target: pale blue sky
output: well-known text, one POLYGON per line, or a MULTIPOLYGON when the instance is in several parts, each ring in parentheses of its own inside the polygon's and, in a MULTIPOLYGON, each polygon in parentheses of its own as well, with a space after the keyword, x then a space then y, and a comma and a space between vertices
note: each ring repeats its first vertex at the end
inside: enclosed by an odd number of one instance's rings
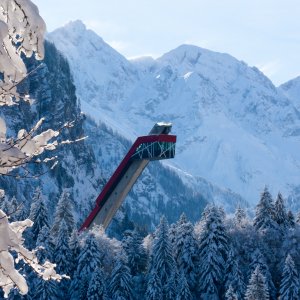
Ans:
POLYGON ((94 30, 107 42, 120 52, 127 57, 150 55, 157 57, 182 44, 187 43, 220 52, 226 52, 247 63, 258 67, 277 85, 300 75, 300 0, 171 0, 84 0, 32 0, 38 5, 41 14, 47 23, 48 32, 65 24, 69 21, 79 19, 84 21, 88 27, 94 30))

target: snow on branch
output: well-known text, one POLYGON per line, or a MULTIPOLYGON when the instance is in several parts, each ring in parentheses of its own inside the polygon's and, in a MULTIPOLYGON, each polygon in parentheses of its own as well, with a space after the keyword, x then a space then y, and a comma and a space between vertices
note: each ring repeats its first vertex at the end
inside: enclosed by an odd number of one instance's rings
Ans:
POLYGON ((45 280, 53 279, 54 280, 59 281, 63 278, 69 278, 63 274, 62 276, 57 274, 54 269, 55 265, 47 261, 41 265, 38 261, 35 252, 27 250, 23 245, 23 241, 22 234, 25 229, 32 226, 33 222, 28 219, 28 220, 9 223, 7 216, 1 209, 0 211, 0 237, 1 235, 0 244, 0 287, 2 287, 6 298, 7 297, 11 289, 15 287, 19 289, 20 293, 24 295, 28 292, 28 286, 24 277, 15 269, 14 260, 11 251, 15 251, 18 255, 16 262, 22 260, 27 264, 33 268, 35 272, 45 280))
POLYGON ((35 54, 36 59, 43 59, 44 55, 44 51, 43 38, 46 28, 44 21, 39 15, 38 8, 29 0, 0 0, 0 38, 2 42, 0 49, 0 71, 3 75, 3 78, 0 82, 0 106, 5 105, 12 105, 20 99, 16 89, 17 84, 23 80, 26 76, 27 71, 24 63, 21 57, 23 53, 26 57, 30 57, 35 54))
POLYGON ((49 129, 39 134, 36 134, 45 118, 42 118, 28 133, 25 129, 21 129, 18 134, 16 139, 6 139, 6 126, 4 120, 0 118, 0 175, 6 175, 13 170, 30 162, 39 163, 43 162, 45 163, 56 160, 56 157, 45 158, 44 160, 37 159, 33 162, 32 158, 41 154, 46 150, 55 150, 59 144, 68 144, 83 140, 83 138, 72 141, 68 140, 59 142, 56 138, 63 129, 73 127, 74 122, 65 123, 60 129, 56 130, 49 129))

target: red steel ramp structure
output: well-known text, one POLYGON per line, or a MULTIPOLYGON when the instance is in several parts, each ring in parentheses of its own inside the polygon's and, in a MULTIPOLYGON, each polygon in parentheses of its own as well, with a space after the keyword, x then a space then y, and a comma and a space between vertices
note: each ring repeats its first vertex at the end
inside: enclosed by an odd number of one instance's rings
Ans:
POLYGON ((150 161, 174 158, 175 155, 176 135, 169 135, 171 130, 172 124, 168 123, 156 123, 148 135, 144 136, 138 137, 110 179, 107 183, 98 197, 94 208, 82 225, 79 231, 89 229, 94 225, 101 225, 105 228, 107 228, 125 198, 138 178, 150 161))

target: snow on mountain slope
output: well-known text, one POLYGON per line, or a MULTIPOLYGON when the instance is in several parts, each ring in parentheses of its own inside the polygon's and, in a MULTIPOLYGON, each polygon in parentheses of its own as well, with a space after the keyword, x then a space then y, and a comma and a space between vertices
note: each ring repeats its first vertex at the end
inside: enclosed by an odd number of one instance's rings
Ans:
POLYGON ((292 102, 297 108, 299 111, 300 109, 300 76, 287 82, 281 85, 279 88, 292 102))
POLYGON ((92 31, 86 29, 80 21, 75 21, 51 33, 48 37, 69 60, 77 89, 77 94, 81 100, 83 110, 94 118, 105 122, 128 137, 147 133, 156 121, 171 121, 174 125, 174 131, 178 136, 178 147, 176 158, 172 161, 173 165, 197 177, 203 178, 224 189, 228 189, 239 194, 251 203, 255 203, 262 188, 267 184, 274 193, 279 190, 287 195, 300 183, 300 138, 300 113, 288 98, 279 90, 258 69, 250 67, 227 54, 217 53, 194 46, 183 45, 173 50, 156 60, 145 58, 129 61, 114 50, 92 31))

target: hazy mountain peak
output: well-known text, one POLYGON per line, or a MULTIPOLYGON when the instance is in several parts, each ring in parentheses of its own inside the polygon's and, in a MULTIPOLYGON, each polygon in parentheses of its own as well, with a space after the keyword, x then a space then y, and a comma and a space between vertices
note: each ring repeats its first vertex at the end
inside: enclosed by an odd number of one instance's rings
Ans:
POLYGON ((279 87, 284 90, 289 90, 295 88, 300 87, 300 76, 299 76, 295 78, 290 80, 285 83, 284 83, 279 87))
POLYGON ((68 44, 71 43, 75 45, 75 46, 79 48, 82 46, 81 43, 83 41, 87 41, 91 42, 95 45, 100 45, 103 47, 105 44, 107 47, 111 47, 105 43, 102 38, 97 35, 94 31, 87 29, 86 25, 80 20, 75 20, 77 21, 71 21, 64 26, 57 29, 47 35, 47 39, 51 40, 52 36, 56 36, 56 39, 61 41, 61 43, 67 42, 68 44))
POLYGON ((82 22, 84 21, 78 20, 74 20, 76 21, 72 21, 68 22, 65 26, 62 27, 68 30, 73 30, 78 32, 82 32, 87 30, 86 27, 86 25, 82 22))
POLYGON ((297 77, 279 86, 279 88, 291 101, 296 107, 300 112, 300 76, 297 77))
POLYGON ((242 63, 233 57, 228 54, 216 52, 196 46, 195 45, 183 44, 165 54, 157 60, 164 62, 168 62, 169 64, 178 65, 187 64, 191 66, 195 66, 204 62, 217 63, 221 65, 227 64, 231 64, 242 63))

